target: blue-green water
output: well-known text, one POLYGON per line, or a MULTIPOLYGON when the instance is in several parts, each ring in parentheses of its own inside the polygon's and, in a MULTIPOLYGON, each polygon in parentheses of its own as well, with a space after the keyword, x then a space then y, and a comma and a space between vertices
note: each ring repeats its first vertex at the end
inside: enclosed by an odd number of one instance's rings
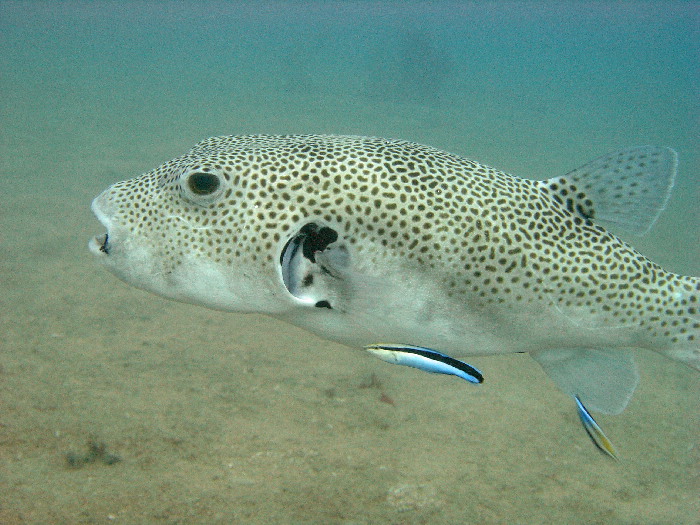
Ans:
POLYGON ((196 142, 211 135, 258 133, 328 133, 385 136, 429 144, 525 177, 544 178, 562 174, 602 154, 636 144, 672 146, 680 156, 679 176, 667 210, 647 237, 626 239, 651 259, 678 273, 700 275, 700 182, 700 7, 697 2, 493 3, 440 2, 0 2, 0 522, 245 523, 697 523, 699 513, 698 372, 645 351, 638 356, 642 382, 628 409, 620 416, 598 418, 622 456, 617 464, 597 453, 580 426, 570 402, 526 355, 471 359, 488 377, 479 389, 454 380, 385 366, 363 353, 332 344, 265 317, 225 314, 170 302, 127 287, 95 264, 86 248, 87 239, 103 229, 89 212, 90 199, 111 183, 135 176, 187 151, 196 142), (69 467, 65 455, 85 456, 89 440, 103 443, 123 460, 108 466, 100 458, 69 467))

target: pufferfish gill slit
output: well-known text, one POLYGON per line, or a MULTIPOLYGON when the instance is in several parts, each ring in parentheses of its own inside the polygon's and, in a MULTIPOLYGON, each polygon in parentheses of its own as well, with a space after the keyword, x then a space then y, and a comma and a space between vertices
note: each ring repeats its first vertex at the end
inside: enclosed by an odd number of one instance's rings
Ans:
POLYGON ((380 342, 404 343, 460 356, 529 352, 563 391, 578 398, 591 410, 614 414, 624 410, 639 380, 633 357, 636 349, 650 349, 700 370, 698 301, 700 280, 667 272, 603 227, 605 222, 640 233, 648 230, 666 204, 676 171, 677 155, 670 148, 643 146, 606 155, 564 176, 538 181, 522 179, 446 152, 410 142, 369 137, 312 135, 212 137, 197 144, 191 151, 139 177, 112 185, 94 200, 92 209, 108 231, 91 242, 91 249, 101 263, 125 282, 166 297, 228 311, 265 313, 356 349, 380 342))

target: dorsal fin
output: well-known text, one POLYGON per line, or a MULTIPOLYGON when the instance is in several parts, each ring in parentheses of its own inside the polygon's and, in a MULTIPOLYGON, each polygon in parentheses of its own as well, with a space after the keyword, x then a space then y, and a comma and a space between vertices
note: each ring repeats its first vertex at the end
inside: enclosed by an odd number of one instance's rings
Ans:
POLYGON ((640 146, 612 153, 596 159, 564 176, 542 181, 542 186, 552 193, 553 197, 573 213, 578 213, 582 218, 606 221, 634 234, 642 235, 649 231, 666 205, 673 187, 677 168, 677 153, 668 147, 640 146))
POLYGON ((544 181, 542 183, 546 190, 551 194, 553 199, 572 213, 576 214, 583 219, 588 220, 596 218, 596 211, 593 201, 589 198, 587 194, 564 176, 544 181))

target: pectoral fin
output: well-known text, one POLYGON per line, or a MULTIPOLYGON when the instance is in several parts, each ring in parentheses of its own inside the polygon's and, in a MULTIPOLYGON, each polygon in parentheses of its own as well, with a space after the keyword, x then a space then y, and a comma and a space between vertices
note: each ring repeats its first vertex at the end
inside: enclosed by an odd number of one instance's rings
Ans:
POLYGON ((332 309, 336 306, 337 298, 344 292, 342 278, 332 271, 332 265, 342 268, 348 265, 349 257, 347 251, 342 242, 338 242, 339 238, 338 232, 332 228, 315 222, 310 222, 305 225, 287 241, 280 255, 279 264, 283 284, 289 293, 303 304, 313 307, 332 309))
POLYGON ((608 414, 619 414, 624 410, 632 396, 639 381, 639 377, 631 350, 625 349, 604 350, 584 348, 571 348, 531 352, 531 356, 535 359, 560 389, 574 397, 578 397, 585 405, 596 411, 608 414))

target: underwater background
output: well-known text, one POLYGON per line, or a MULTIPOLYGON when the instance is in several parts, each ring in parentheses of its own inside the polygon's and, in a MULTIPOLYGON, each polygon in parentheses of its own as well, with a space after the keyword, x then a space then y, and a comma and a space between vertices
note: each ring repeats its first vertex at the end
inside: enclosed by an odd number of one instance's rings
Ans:
POLYGON ((634 145, 670 146, 680 154, 679 172, 671 202, 652 231, 642 238, 619 234, 652 260, 677 273, 700 275, 700 6, 699 2, 43 2, 0 0, 0 523, 700 523, 700 373, 648 351, 637 353, 642 381, 627 410, 619 416, 595 416, 619 451, 619 463, 599 453, 582 430, 572 403, 527 355, 470 358, 488 377, 483 386, 386 365, 362 351, 323 341, 294 327, 260 316, 222 313, 168 301, 125 285, 96 264, 87 249, 88 238, 104 230, 89 211, 91 199, 112 183, 146 172, 210 136, 256 133, 323 133, 383 136, 428 144, 527 178, 547 178, 563 174, 603 154, 634 145))

